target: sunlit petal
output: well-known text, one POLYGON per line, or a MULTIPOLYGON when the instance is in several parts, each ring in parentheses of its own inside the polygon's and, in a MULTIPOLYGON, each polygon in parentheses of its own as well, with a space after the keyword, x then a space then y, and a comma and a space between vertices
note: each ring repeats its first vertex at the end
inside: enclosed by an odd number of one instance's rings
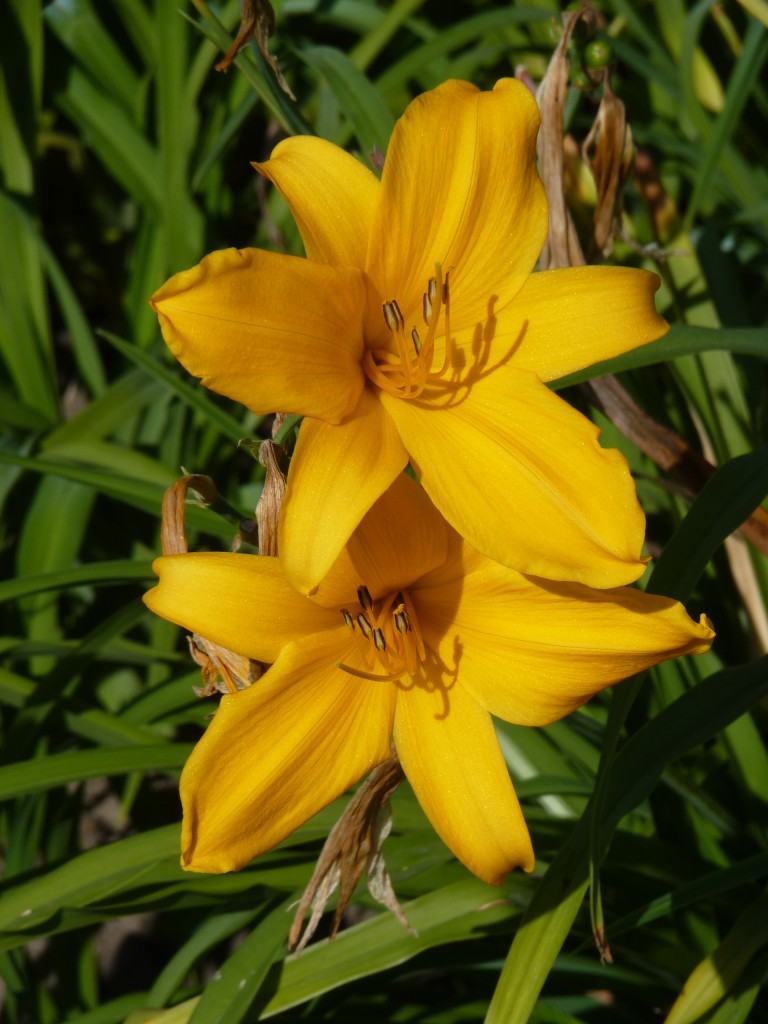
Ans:
POLYGON ((398 697, 394 729, 395 745, 403 767, 419 801, 439 835, 456 856, 477 876, 492 884, 499 884, 513 867, 533 870, 534 858, 529 833, 500 750, 491 718, 458 683, 450 689, 430 692, 419 686, 401 691, 398 697))
POLYGON ((303 259, 251 250, 230 249, 211 253, 197 266, 174 276, 156 292, 150 303, 158 314, 165 342, 186 369, 209 387, 261 414, 278 411, 322 417, 329 422, 338 421, 353 411, 365 383, 360 364, 363 347, 362 327, 365 287, 361 273, 348 268, 330 267, 303 259))
POLYGON ((240 869, 254 857, 274 846, 390 754, 390 736, 395 694, 392 685, 364 684, 334 667, 340 652, 338 638, 327 634, 287 648, 272 669, 253 687, 223 698, 219 710, 186 765, 180 782, 184 815, 182 838, 182 864, 193 871, 222 872, 240 869))
MULTIPOLYGON (((666 321, 656 313, 653 296, 659 285, 658 276, 644 271, 615 267, 579 267, 532 274, 511 304, 496 315, 494 345, 499 352, 511 351, 514 368, 534 371, 543 381, 552 380, 604 359, 610 358, 661 337, 669 329, 666 321)), ((470 360, 474 332, 466 331, 457 341, 467 352, 470 360)))
POLYGON ((475 383, 453 405, 442 409, 382 396, 432 500, 451 524, 479 550, 498 561, 534 575, 579 581, 603 589, 637 580, 645 567, 639 557, 644 531, 644 518, 626 462, 618 451, 600 448, 597 427, 552 393, 532 374, 501 367, 475 383))
POLYGON ((396 125, 387 153, 381 186, 382 195, 372 231, 367 268, 384 302, 396 298, 407 317, 420 306, 421 296, 437 262, 451 275, 454 330, 487 319, 489 304, 506 305, 523 284, 539 256, 547 225, 547 202, 535 166, 535 141, 539 123, 538 107, 526 87, 513 79, 500 80, 492 92, 480 92, 467 82, 450 81, 416 98, 396 125))
POLYGON ((286 574, 296 588, 305 593, 312 592, 329 571, 360 520, 407 464, 408 457, 394 425, 375 396, 365 389, 353 415, 343 423, 333 426, 319 420, 307 419, 302 424, 293 458, 280 522, 279 549, 286 574))
POLYGON ((310 136, 299 136, 284 140, 275 148, 269 161, 253 165, 259 173, 273 182, 284 196, 298 225, 308 259, 334 265, 363 268, 365 261, 380 184, 373 173, 354 157, 326 140, 310 136))
POLYGON ((520 725, 543 725, 563 717, 586 702, 595 693, 661 661, 686 654, 699 654, 709 649, 714 633, 707 621, 693 622, 682 605, 671 599, 628 588, 598 591, 579 585, 527 578, 475 553, 465 543, 463 560, 453 560, 453 578, 432 576, 433 588, 419 593, 419 605, 425 638, 445 658, 458 659, 459 678, 483 707, 499 717, 520 725))
POLYGON ((269 663, 274 662, 285 645, 306 635, 339 627, 339 618, 299 594, 289 585, 276 558, 226 552, 202 552, 168 556, 157 559, 152 566, 160 578, 158 585, 144 596, 144 601, 153 612, 238 654, 269 663))

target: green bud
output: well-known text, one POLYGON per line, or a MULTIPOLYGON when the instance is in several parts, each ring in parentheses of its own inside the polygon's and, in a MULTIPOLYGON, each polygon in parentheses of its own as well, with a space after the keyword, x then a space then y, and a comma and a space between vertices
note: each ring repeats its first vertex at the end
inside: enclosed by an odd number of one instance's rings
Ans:
POLYGON ((601 70, 607 67, 613 63, 615 59, 615 51, 610 41, 607 38, 601 37, 593 40, 584 47, 582 58, 584 67, 589 70, 601 70))

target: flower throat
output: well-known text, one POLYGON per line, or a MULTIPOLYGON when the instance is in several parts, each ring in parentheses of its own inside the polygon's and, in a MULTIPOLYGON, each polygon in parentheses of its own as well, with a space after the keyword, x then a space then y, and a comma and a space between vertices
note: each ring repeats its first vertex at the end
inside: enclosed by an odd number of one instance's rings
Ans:
POLYGON ((414 675, 420 663, 425 660, 426 654, 420 628, 413 604, 407 592, 400 591, 377 601, 373 600, 366 586, 360 586, 357 592, 361 611, 354 615, 347 609, 342 609, 341 613, 348 628, 353 632, 366 662, 373 669, 377 664, 384 670, 384 674, 361 670, 339 663, 338 668, 363 679, 395 681, 405 675, 414 675))
POLYGON ((382 308, 385 324, 395 339, 396 353, 386 349, 366 350, 363 361, 363 368, 371 382, 388 394, 405 399, 418 398, 428 384, 439 381, 450 367, 452 360, 452 350, 450 326, 450 296, 448 272, 443 279, 440 263, 435 263, 436 275, 429 280, 427 289, 422 298, 422 315, 426 331, 423 338, 416 326, 412 327, 409 337, 406 332, 406 323, 398 303, 394 299, 384 303, 382 308), (445 352, 442 366, 437 372, 432 369, 434 357, 434 342, 441 311, 444 317, 445 352))

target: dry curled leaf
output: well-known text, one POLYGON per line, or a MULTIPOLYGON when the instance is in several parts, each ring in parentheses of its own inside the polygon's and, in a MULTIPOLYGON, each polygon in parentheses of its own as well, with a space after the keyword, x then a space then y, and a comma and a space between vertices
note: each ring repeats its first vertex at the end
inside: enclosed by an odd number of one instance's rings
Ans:
POLYGON ((603 80, 603 93, 597 114, 589 133, 582 147, 582 154, 593 174, 597 192, 597 198, 592 227, 591 251, 604 256, 609 256, 620 225, 624 185, 633 165, 634 151, 631 129, 627 123, 624 104, 615 95, 610 85, 609 75, 605 72, 603 80))
MULTIPOLYGON (((215 692, 233 693, 250 685, 262 675, 263 667, 260 663, 231 651, 197 634, 188 637, 191 656, 201 670, 203 686, 195 689, 198 696, 207 697, 215 692)), ((165 490, 162 504, 161 537, 163 555, 187 554, 188 550, 185 528, 185 509, 189 492, 193 491, 205 505, 214 505, 218 498, 218 492, 212 480, 205 475, 189 474, 177 480, 165 490)), ((235 541, 236 547, 240 538, 239 533, 235 541)))
MULTIPOLYGON (((258 526, 259 550, 262 555, 276 556, 278 552, 277 534, 280 511, 286 488, 285 477, 280 468, 280 460, 285 450, 273 441, 267 440, 259 445, 258 458, 266 473, 263 489, 256 508, 256 518, 258 526)), ((285 416, 278 413, 273 429, 274 437, 285 416)))
POLYGON ((203 686, 193 688, 199 697, 207 697, 216 692, 224 694, 233 693, 246 688, 259 679, 265 668, 257 661, 235 653, 196 634, 188 636, 190 654, 195 662, 201 669, 203 686))
POLYGON ((299 953, 307 944, 316 930, 331 895, 339 887, 339 898, 331 926, 330 939, 335 938, 344 911, 362 874, 366 870, 368 888, 373 898, 393 912, 406 929, 410 927, 398 902, 384 863, 382 845, 391 828, 391 819, 388 800, 404 777, 398 757, 394 754, 390 759, 374 769, 351 800, 329 835, 318 859, 314 872, 298 906, 289 936, 289 946, 299 953), (302 934, 302 928, 306 911, 311 908, 311 914, 302 934))
POLYGON ((274 11, 269 0, 243 0, 241 23, 236 38, 222 61, 215 65, 216 71, 224 71, 228 69, 241 49, 249 43, 251 39, 255 40, 262 55, 271 68, 280 87, 292 100, 297 99, 280 71, 276 60, 268 48, 268 42, 274 31, 275 25, 274 11))
POLYGON ((576 11, 563 14, 563 34, 553 54, 537 92, 537 100, 541 115, 541 124, 538 141, 539 165, 549 204, 549 221, 547 237, 540 258, 541 269, 550 269, 584 264, 584 256, 566 200, 565 179, 565 161, 563 147, 564 111, 568 88, 570 65, 567 51, 571 37, 579 20, 594 17, 591 9, 585 6, 576 11))

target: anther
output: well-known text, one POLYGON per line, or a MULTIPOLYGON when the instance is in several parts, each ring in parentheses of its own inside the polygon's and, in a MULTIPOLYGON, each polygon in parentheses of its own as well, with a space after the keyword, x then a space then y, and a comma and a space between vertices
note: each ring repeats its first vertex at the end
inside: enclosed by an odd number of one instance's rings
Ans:
POLYGON ((411 629, 411 625, 409 617, 403 603, 402 603, 394 609, 393 616, 395 625, 398 631, 403 634, 408 633, 411 629))
POLYGON ((427 293, 424 293, 422 298, 423 314, 423 318, 426 325, 429 326, 432 314, 432 302, 427 293))
POLYGON ((414 327, 412 330, 411 335, 415 351, 417 355, 420 355, 422 348, 421 341, 417 329, 414 327))
POLYGON ((341 613, 346 624, 351 631, 354 631, 355 625, 354 619, 347 609, 342 609, 341 613))
POLYGON ((392 302, 387 302, 383 304, 383 314, 386 325, 391 332, 395 332, 398 325, 392 302))
POLYGON ((403 330, 405 321, 396 299, 383 304, 383 313, 386 324, 390 331, 394 333, 403 330))
POLYGON ((449 297, 449 273, 451 272, 446 272, 445 280, 444 280, 442 292, 442 299, 444 304, 448 303, 449 297))
POLYGON ((356 620, 365 639, 370 639, 373 629, 366 616, 361 613, 358 615, 356 620))
POLYGON ((366 586, 362 585, 357 590, 358 599, 361 606, 364 610, 369 611, 373 608, 373 602, 371 596, 366 586))
POLYGON ((384 652, 386 649, 386 642, 382 630, 378 628, 373 630, 373 641, 376 648, 379 652, 384 652))

